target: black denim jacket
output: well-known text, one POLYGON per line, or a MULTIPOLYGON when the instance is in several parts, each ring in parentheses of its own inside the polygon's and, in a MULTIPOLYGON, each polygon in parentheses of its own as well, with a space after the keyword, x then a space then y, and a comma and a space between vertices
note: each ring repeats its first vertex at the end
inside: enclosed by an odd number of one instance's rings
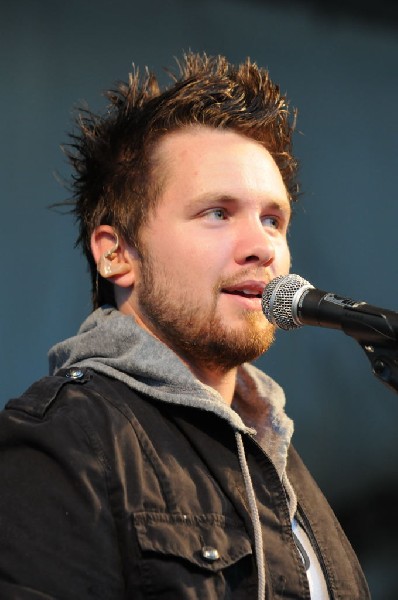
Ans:
MULTIPOLYGON (((178 600, 257 599, 257 578, 252 525, 232 427, 214 413, 189 407, 168 404, 139 396, 124 384, 88 370, 77 373, 70 370, 38 381, 20 398, 10 401, 0 416, 0 599, 5 600, 106 600, 134 600, 149 599, 178 600)), ((267 599, 309 599, 309 588, 303 564, 292 534, 286 493, 270 460, 250 435, 244 435, 244 445, 262 524, 267 599)), ((298 497, 298 514, 317 551, 332 599, 365 600, 370 597, 365 580, 356 557, 329 506, 292 446, 288 460, 288 475, 298 497)))

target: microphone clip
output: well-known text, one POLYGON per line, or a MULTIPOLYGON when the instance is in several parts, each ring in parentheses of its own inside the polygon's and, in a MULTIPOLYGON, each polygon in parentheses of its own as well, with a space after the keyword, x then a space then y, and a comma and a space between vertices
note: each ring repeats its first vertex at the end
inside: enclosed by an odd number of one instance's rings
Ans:
POLYGON ((398 393, 398 347, 388 347, 380 345, 362 343, 360 344, 369 360, 371 364, 373 374, 381 381, 396 392, 398 393))

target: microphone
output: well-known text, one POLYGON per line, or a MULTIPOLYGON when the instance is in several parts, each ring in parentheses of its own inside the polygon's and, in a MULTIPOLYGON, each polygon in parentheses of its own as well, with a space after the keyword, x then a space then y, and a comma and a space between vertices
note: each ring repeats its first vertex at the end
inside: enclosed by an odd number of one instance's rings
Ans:
POLYGON ((298 275, 291 275, 275 277, 265 288, 262 297, 262 307, 264 314, 269 321, 281 329, 292 330, 304 325, 309 325, 342 330, 346 334, 357 340, 362 346, 397 347, 398 341, 398 312, 388 310, 317 289, 306 280, 298 275))

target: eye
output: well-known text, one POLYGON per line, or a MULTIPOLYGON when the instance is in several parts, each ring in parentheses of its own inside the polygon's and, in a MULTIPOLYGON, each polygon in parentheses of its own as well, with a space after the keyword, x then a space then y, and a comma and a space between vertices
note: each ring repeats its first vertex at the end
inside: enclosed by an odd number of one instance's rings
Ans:
POLYGON ((264 227, 269 227, 273 229, 279 229, 280 227, 280 221, 278 217, 272 216, 268 216, 263 217, 262 220, 264 227))
POLYGON ((212 220, 221 221, 221 220, 225 220, 227 217, 227 212, 225 209, 221 208, 214 208, 208 210, 204 212, 204 216, 212 220))

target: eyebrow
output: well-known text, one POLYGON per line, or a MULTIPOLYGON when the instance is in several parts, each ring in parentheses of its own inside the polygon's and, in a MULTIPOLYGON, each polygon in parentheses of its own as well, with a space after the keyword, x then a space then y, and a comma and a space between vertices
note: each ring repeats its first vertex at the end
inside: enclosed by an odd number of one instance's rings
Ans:
MULTIPOLYGON (((227 194, 207 192, 203 194, 195 197, 188 204, 188 206, 194 208, 203 204, 211 203, 215 205, 219 203, 222 204, 235 204, 241 202, 240 197, 227 194)), ((291 213, 292 202, 286 194, 286 198, 276 199, 265 199, 264 203, 267 207, 267 209, 291 213)))

